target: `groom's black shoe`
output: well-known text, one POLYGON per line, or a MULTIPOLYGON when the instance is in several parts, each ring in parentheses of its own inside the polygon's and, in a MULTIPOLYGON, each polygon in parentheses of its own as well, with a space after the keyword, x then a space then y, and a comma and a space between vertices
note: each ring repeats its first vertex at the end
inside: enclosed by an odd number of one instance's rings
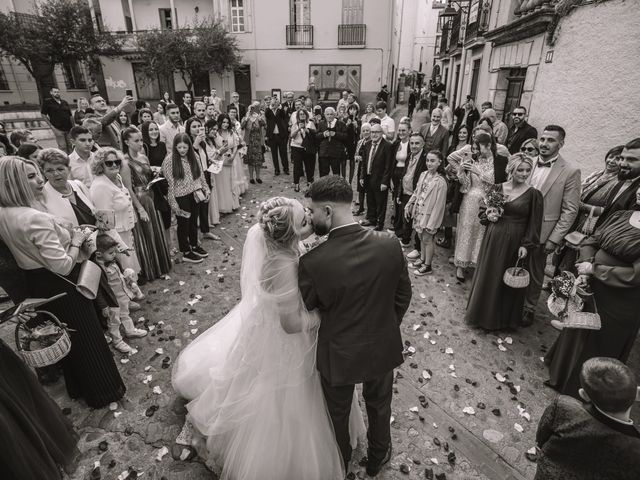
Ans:
POLYGON ((373 461, 370 456, 366 466, 366 471, 367 475, 371 477, 375 477, 381 470, 384 465, 390 461, 392 448, 390 444, 389 447, 383 459, 375 461, 373 461))

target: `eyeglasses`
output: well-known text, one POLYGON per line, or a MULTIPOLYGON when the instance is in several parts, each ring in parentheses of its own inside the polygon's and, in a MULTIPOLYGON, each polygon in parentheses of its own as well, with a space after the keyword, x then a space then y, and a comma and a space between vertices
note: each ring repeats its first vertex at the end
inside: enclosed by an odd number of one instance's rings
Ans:
POLYGON ((523 116, 526 114, 522 113, 518 113, 514 112, 513 111, 512 116, 523 116))
POLYGON ((116 166, 120 167, 122 163, 122 161, 120 160, 108 160, 104 162, 104 163, 106 167, 111 167, 109 168, 116 166))
POLYGON ((524 147, 520 149, 521 152, 526 153, 536 153, 538 152, 537 149, 536 149, 532 147, 524 147))

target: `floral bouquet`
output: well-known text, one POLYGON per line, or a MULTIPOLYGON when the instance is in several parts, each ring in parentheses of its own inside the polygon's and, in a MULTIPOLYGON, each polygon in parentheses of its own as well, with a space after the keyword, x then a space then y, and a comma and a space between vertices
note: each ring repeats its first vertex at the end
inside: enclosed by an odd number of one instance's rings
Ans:
POLYGON ((578 294, 578 283, 574 274, 564 270, 561 274, 553 278, 551 285, 552 292, 548 299, 547 304, 550 312, 555 316, 562 320, 566 318, 570 312, 581 311, 584 303, 578 294))
POLYGON ((485 203, 487 207, 486 214, 488 220, 495 223, 501 217, 504 212, 504 206, 506 202, 506 198, 504 194, 499 190, 499 186, 495 185, 489 189, 486 195, 485 199, 485 203))

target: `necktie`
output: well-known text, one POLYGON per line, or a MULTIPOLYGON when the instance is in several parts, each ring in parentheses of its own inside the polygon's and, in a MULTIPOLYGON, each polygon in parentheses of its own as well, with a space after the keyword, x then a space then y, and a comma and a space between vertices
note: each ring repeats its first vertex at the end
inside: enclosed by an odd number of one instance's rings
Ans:
POLYGON ((371 175, 372 163, 374 158, 378 147, 378 143, 373 143, 375 144, 372 144, 371 152, 369 158, 367 173, 371 175))
POLYGON ((539 160, 538 159, 537 165, 538 167, 543 168, 551 168, 554 162, 553 161, 547 162, 543 162, 539 160))

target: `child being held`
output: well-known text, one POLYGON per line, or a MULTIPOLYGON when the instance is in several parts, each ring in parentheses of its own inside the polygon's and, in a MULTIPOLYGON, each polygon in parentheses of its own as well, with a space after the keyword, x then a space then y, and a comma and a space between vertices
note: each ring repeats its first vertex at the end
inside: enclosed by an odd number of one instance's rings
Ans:
POLYGON ((118 307, 109 307, 108 314, 108 332, 112 338, 114 348, 122 353, 131 353, 135 350, 123 340, 120 330, 122 324, 126 337, 139 338, 148 335, 146 330, 136 328, 129 314, 129 310, 131 298, 128 283, 116 258, 118 254, 118 242, 106 234, 98 234, 96 241, 96 251, 95 256, 96 262, 103 270, 107 276, 108 282, 117 299, 118 307))
POLYGON ((538 426, 536 440, 539 450, 535 480, 600 480, 604 479, 631 480, 640 478, 640 433, 630 418, 630 410, 637 398, 639 391, 634 374, 626 365, 616 359, 604 357, 595 357, 584 362, 580 376, 581 387, 578 393, 586 405, 569 396, 560 395, 545 410, 538 426))
POLYGON ((426 162, 427 170, 420 175, 416 188, 405 208, 404 214, 407 219, 413 218, 412 227, 420 238, 421 244, 420 258, 410 265, 414 268, 418 268, 413 273, 420 276, 432 273, 432 261, 435 251, 434 237, 441 225, 444 217, 446 203, 447 185, 445 178, 442 152, 434 150, 427 153, 426 162))

